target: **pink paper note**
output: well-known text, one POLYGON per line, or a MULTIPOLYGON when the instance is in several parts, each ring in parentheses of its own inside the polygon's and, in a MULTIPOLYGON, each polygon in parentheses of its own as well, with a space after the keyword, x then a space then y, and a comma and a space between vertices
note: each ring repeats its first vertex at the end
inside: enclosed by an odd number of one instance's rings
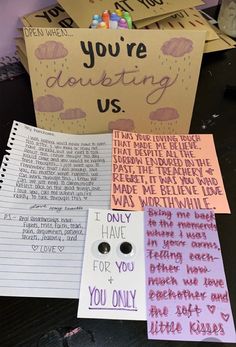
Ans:
POLYGON ((145 207, 145 252, 146 274, 147 318, 148 339, 229 342, 236 342, 234 325, 225 275, 214 213, 210 210, 176 209, 145 207))
POLYGON ((167 135, 141 134, 115 130, 113 133, 113 151, 111 207, 115 209, 132 210, 142 210, 145 205, 161 207, 203 209, 214 209, 216 213, 230 213, 213 140, 213 136, 209 134, 197 135, 167 135))

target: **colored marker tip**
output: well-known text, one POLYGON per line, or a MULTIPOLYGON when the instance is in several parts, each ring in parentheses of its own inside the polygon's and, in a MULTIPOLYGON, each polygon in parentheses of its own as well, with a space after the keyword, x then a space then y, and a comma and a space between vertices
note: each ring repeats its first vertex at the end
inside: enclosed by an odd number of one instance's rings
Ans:
POLYGON ((107 29, 107 24, 106 23, 102 21, 103 22, 98 23, 98 24, 97 28, 100 29, 107 29))
POLYGON ((123 18, 121 18, 118 23, 118 28, 121 28, 128 29, 128 25, 125 19, 123 18))

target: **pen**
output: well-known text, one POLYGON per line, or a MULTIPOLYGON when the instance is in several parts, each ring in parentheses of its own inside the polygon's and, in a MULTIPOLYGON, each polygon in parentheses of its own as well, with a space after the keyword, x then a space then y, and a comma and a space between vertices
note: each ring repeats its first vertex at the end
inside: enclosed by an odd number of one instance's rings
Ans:
POLYGON ((98 23, 97 29, 107 29, 107 25, 104 21, 100 21, 102 22, 98 23))
POLYGON ((118 23, 118 29, 128 29, 128 25, 125 19, 123 18, 121 18, 118 23))
POLYGON ((97 14, 95 14, 92 19, 93 20, 97 20, 99 22, 103 21, 102 20, 101 16, 97 14))
POLYGON ((119 17, 122 17, 122 13, 123 14, 121 9, 116 9, 115 12, 119 17))
POLYGON ((102 21, 106 23, 108 29, 109 27, 110 15, 108 10, 105 10, 102 14, 102 21))
POLYGON ((94 28, 103 29, 107 28, 114 29, 132 29, 133 27, 132 19, 130 13, 127 11, 122 11, 119 9, 117 9, 113 12, 111 14, 109 10, 104 10, 101 16, 97 14, 93 15, 92 20, 92 24, 91 22, 90 28, 94 28))
POLYGON ((131 29, 132 29, 132 19, 129 13, 130 12, 124 12, 123 15, 123 17, 126 21, 128 25, 128 28, 131 29))
POLYGON ((97 28, 98 24, 99 24, 98 20, 94 19, 91 24, 90 28, 94 29, 97 28))
POLYGON ((110 16, 110 20, 109 27, 112 29, 117 29, 118 27, 118 22, 120 18, 114 11, 113 14, 112 12, 110 16))

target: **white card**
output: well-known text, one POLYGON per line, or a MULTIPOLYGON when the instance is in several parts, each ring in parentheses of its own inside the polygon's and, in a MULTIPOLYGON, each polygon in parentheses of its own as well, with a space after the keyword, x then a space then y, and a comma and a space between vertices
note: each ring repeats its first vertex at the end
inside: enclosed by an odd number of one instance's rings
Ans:
POLYGON ((78 317, 89 318, 119 319, 136 320, 146 320, 145 303, 145 270, 144 251, 143 212, 137 212, 105 210, 89 209, 87 227, 80 293, 80 298, 78 312, 78 317))

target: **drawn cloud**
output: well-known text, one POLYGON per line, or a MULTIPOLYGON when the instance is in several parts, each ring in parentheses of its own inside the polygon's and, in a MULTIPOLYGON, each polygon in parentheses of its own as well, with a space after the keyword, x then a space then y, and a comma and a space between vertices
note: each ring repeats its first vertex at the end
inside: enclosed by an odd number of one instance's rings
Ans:
POLYGON ((79 108, 76 108, 72 109, 68 109, 64 111, 66 112, 60 113, 60 118, 63 120, 67 120, 80 119, 86 117, 86 113, 81 109, 79 108))
POLYGON ((179 114, 177 110, 175 108, 167 107, 163 107, 165 108, 161 108, 157 109, 149 114, 149 116, 150 120, 157 121, 169 121, 174 120, 179 118, 179 114))
POLYGON ((39 60, 48 59, 58 59, 63 58, 68 55, 68 50, 64 47, 62 43, 54 41, 48 41, 43 44, 39 45, 39 47, 35 50, 35 54, 36 56, 39 60))
POLYGON ((63 110, 63 101, 60 97, 56 97, 52 95, 44 95, 46 96, 42 96, 38 97, 34 103, 35 110, 41 112, 57 112, 63 110))
POLYGON ((167 41, 162 45, 161 49, 164 55, 169 55, 175 57, 181 57, 188 53, 190 53, 193 49, 193 44, 192 40, 182 37, 178 37, 180 38, 173 38, 167 41))
POLYGON ((132 131, 135 128, 133 120, 129 119, 117 119, 119 120, 109 122, 108 125, 108 129, 109 131, 116 130, 132 131))

